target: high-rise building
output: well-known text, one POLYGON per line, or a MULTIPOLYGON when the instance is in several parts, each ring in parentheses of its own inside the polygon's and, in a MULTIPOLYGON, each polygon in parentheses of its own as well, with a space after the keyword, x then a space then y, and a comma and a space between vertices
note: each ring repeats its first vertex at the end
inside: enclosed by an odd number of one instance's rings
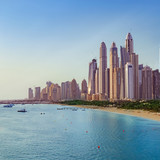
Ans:
POLYGON ((110 51, 110 100, 118 100, 120 95, 120 74, 119 61, 117 49, 116 45, 113 41, 110 51))
POLYGON ((71 98, 71 82, 67 81, 66 82, 62 82, 61 85, 61 100, 70 100, 71 98))
POLYGON ((138 55, 134 53, 131 53, 130 56, 131 62, 133 66, 133 77, 134 91, 134 99, 136 100, 140 97, 138 96, 139 90, 139 79, 138 81, 139 73, 139 68, 138 59, 138 55))
POLYGON ((99 94, 99 68, 96 69, 95 80, 95 94, 99 94))
POLYGON ((73 100, 78 99, 79 99, 79 97, 78 93, 79 95, 78 90, 78 85, 75 79, 73 79, 71 83, 71 95, 73 96, 71 96, 73 100))
POLYGON ((61 100, 66 100, 66 91, 65 82, 62 82, 61 85, 61 100))
POLYGON ((88 89, 86 80, 84 79, 81 84, 81 98, 82 100, 86 100, 87 98, 88 89))
POLYGON ((81 99, 81 91, 78 83, 77 85, 77 99, 81 99))
POLYGON ((48 99, 48 95, 46 91, 47 91, 47 88, 43 88, 41 91, 41 100, 43 100, 47 101, 48 99))
POLYGON ((30 87, 28 90, 28 99, 33 99, 33 91, 30 87))
POLYGON ((47 98, 49 101, 49 89, 52 84, 52 82, 51 81, 47 81, 46 83, 47 87, 46 85, 46 91, 48 98, 47 98))
POLYGON ((35 87, 35 100, 40 100, 40 87, 35 87))
POLYGON ((60 100, 61 98, 61 89, 59 85, 57 84, 52 83, 50 87, 49 88, 49 100, 55 101, 55 102, 60 100))
POLYGON ((69 100, 71 99, 71 82, 67 81, 66 84, 66 99, 69 100))
POLYGON ((127 62, 125 66, 125 99, 128 99, 126 100, 131 99, 131 101, 134 97, 134 91, 133 76, 133 65, 131 63, 127 62))
POLYGON ((113 95, 113 99, 110 100, 119 100, 120 98, 120 77, 121 79, 120 74, 120 68, 114 68, 113 77, 115 78, 112 80, 114 85, 113 89, 115 90, 113 90, 114 94, 113 95))
POLYGON ((142 98, 142 74, 143 64, 140 64, 139 67, 139 94, 138 92, 139 98, 137 99, 141 100, 142 98))
POLYGON ((105 96, 105 71, 107 67, 107 50, 106 46, 104 42, 102 42, 100 48, 100 55, 99 70, 99 92, 102 96, 102 98, 104 94, 105 96))
POLYGON ((111 98, 110 97, 110 69, 108 68, 106 68, 105 75, 106 76, 105 79, 106 84, 104 85, 106 86, 105 89, 106 89, 105 92, 107 99, 111 98))
POLYGON ((81 84, 81 93, 86 93, 87 95, 88 92, 87 83, 85 79, 84 79, 81 84))
POLYGON ((92 62, 89 63, 89 69, 88 84, 88 94, 92 94, 90 95, 95 94, 95 75, 97 67, 97 64, 96 59, 93 59, 92 62))
POLYGON ((160 74, 158 69, 157 69, 153 71, 152 70, 152 75, 153 89, 153 99, 160 99, 160 74))
POLYGON ((142 70, 142 99, 147 100, 151 100, 152 98, 152 70, 149 66, 145 66, 142 70))
POLYGON ((125 97, 125 64, 130 61, 130 57, 128 52, 125 50, 127 49, 121 46, 120 49, 121 63, 120 62, 121 74, 121 78, 120 93, 120 99, 122 99, 122 101, 125 97))
POLYGON ((129 54, 129 55, 133 53, 134 53, 133 43, 133 39, 131 35, 131 33, 128 33, 126 37, 126 44, 125 42, 126 46, 126 50, 129 54))
POLYGON ((81 84, 81 98, 82 100, 86 100, 87 98, 88 89, 87 85, 87 81, 84 79, 81 84))

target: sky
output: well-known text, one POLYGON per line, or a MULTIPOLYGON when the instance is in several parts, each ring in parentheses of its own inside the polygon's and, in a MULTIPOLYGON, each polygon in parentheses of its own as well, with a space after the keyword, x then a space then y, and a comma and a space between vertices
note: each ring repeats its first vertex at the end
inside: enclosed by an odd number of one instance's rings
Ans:
POLYGON ((160 28, 160 0, 74 0, 0 0, 0 99, 23 99, 28 97, 28 88, 33 88, 37 86, 45 87, 47 81, 60 84, 65 81, 71 81, 74 77, 81 86, 81 80, 85 79, 88 80, 88 75, 89 63, 94 58, 96 58, 99 65, 99 50, 101 42, 105 41, 107 48, 107 65, 109 68, 109 52, 112 42, 115 42, 118 49, 118 53, 120 56, 120 46, 125 46, 125 39, 128 32, 131 32, 134 42, 134 52, 139 55, 139 64, 149 65, 153 69, 159 68, 160 28))

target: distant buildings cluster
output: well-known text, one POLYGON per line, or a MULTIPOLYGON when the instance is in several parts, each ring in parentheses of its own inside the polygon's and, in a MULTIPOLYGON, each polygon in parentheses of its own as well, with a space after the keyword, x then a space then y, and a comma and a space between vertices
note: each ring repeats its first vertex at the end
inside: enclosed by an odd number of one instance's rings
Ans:
POLYGON ((75 79, 70 82, 62 82, 60 86, 56 84, 49 82, 46 83, 46 87, 41 90, 39 86, 35 88, 35 95, 33 95, 33 90, 29 87, 29 99, 44 100, 51 100, 55 101, 80 99, 85 100, 108 100, 112 101, 123 100, 143 100, 160 99, 160 75, 159 70, 152 70, 152 68, 148 66, 143 66, 143 64, 139 64, 138 54, 134 53, 134 48, 133 39, 130 33, 128 33, 125 42, 125 47, 120 46, 120 59, 118 56, 118 50, 114 41, 112 44, 110 50, 109 65, 107 65, 107 50, 106 46, 104 42, 102 42, 100 48, 99 63, 99 67, 98 67, 96 58, 89 63, 88 86, 86 80, 84 79, 81 84, 81 91, 75 79))
MULTIPOLYGON (((60 86, 49 81, 50 82, 46 82, 46 87, 41 90, 41 88, 39 87, 35 87, 35 94, 33 94, 33 89, 29 88, 28 93, 28 98, 31 99, 38 100, 51 101, 55 101, 68 100, 81 99, 81 93, 78 85, 75 79, 73 79, 70 83, 69 81, 63 82, 61 84, 61 86, 60 86)), ((87 92, 87 88, 85 90, 85 86, 87 87, 87 83, 84 79, 83 85, 84 83, 83 90, 87 92)))

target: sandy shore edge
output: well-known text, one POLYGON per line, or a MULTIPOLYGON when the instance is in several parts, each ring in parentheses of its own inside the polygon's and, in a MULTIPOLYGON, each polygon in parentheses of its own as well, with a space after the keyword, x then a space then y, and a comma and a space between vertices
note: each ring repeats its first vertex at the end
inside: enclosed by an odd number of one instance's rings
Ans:
POLYGON ((160 121, 160 114, 159 112, 155 112, 140 110, 134 110, 128 109, 130 110, 124 109, 122 109, 114 107, 102 107, 96 106, 80 105, 73 105, 74 107, 85 108, 91 109, 95 109, 103 111, 116 113, 121 114, 128 115, 132 116, 139 117, 152 120, 159 121, 160 121))

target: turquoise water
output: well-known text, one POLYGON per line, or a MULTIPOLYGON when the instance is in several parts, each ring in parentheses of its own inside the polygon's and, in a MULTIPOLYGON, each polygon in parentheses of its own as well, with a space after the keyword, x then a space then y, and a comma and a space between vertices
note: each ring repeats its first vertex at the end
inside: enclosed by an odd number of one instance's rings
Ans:
POLYGON ((160 160, 160 122, 153 121, 140 118, 123 115, 88 109, 83 112, 81 108, 74 112, 71 109, 57 110, 57 108, 69 107, 68 106, 50 105, 16 105, 12 108, 3 108, 3 105, 0 105, 0 160, 160 160), (24 107, 29 112, 21 113, 16 111, 24 107))

